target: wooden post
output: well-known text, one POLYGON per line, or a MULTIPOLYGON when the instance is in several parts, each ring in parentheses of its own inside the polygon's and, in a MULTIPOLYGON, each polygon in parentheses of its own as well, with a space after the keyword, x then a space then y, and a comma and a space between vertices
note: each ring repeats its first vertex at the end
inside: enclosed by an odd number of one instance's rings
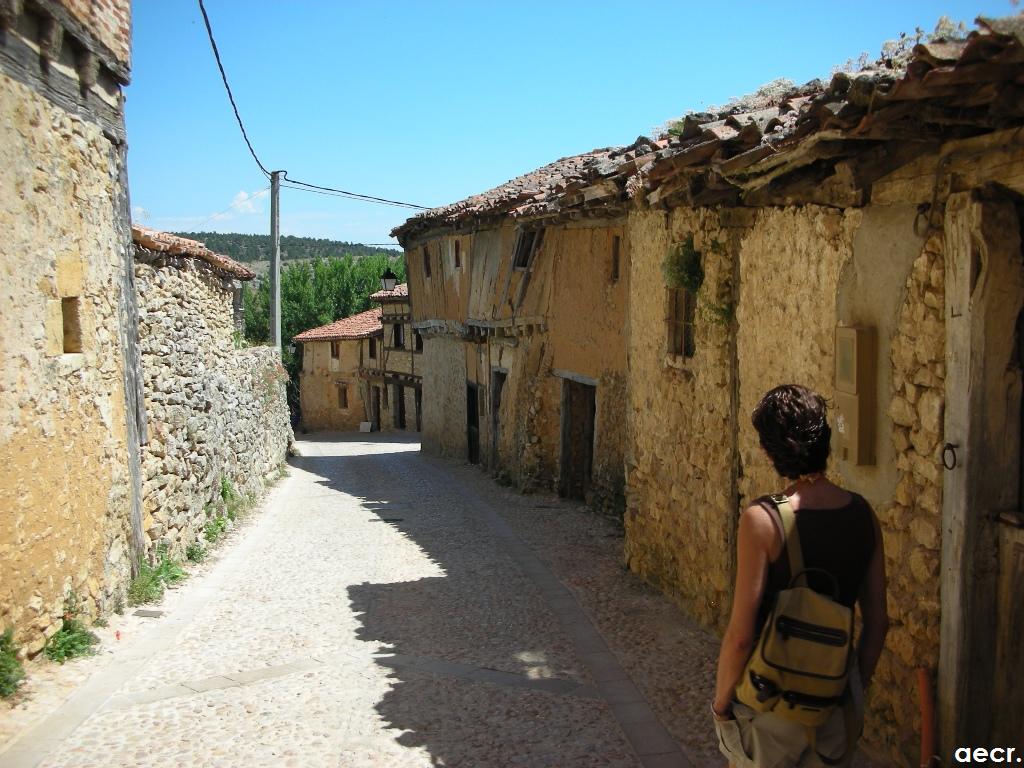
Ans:
POLYGON ((281 171, 272 171, 271 176, 271 212, 270 231, 272 243, 270 270, 270 329, 272 345, 277 348, 279 353, 281 349, 281 304, 280 281, 280 210, 279 203, 281 171))

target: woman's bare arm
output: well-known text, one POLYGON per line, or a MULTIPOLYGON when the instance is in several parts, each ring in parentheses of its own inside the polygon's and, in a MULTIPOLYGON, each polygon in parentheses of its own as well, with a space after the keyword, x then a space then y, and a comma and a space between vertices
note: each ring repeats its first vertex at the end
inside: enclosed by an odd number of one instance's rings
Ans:
POLYGON ((715 696, 713 705, 717 714, 727 714, 730 708, 734 689, 742 673, 751 652, 756 631, 755 623, 759 606, 765 589, 770 548, 776 536, 776 530, 769 513, 758 504, 746 509, 740 517, 738 534, 736 583, 729 623, 722 642, 718 663, 715 696))
POLYGON ((863 627, 857 650, 860 674, 864 687, 867 687, 873 675, 882 651, 889 626, 889 620, 887 610, 887 589, 883 539, 877 518, 872 511, 872 519, 875 529, 875 548, 861 590, 858 600, 860 607, 863 627))

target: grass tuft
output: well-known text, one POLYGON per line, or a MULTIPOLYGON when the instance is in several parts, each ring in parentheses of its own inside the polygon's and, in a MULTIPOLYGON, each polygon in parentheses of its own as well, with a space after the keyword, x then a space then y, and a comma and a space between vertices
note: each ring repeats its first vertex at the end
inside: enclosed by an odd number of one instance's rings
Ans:
POLYGON ((65 612, 63 617, 61 629, 51 637, 44 648, 44 654, 52 661, 62 664, 70 659, 95 653, 95 647, 99 642, 99 638, 84 625, 78 617, 79 612, 76 594, 70 593, 65 602, 65 612))
POLYGON ((0 697, 9 697, 14 693, 25 676, 24 670, 14 645, 12 628, 7 628, 0 636, 0 697))
POLYGON ((168 556, 166 547, 161 547, 157 549, 158 559, 156 565, 140 562, 138 575, 130 583, 128 591, 128 603, 133 606, 155 602, 162 598, 166 585, 177 583, 185 578, 186 574, 179 564, 168 556))
POLYGON ((190 562, 197 563, 202 561, 205 557, 207 553, 206 549, 198 542, 194 542, 186 547, 185 553, 186 559, 190 562))

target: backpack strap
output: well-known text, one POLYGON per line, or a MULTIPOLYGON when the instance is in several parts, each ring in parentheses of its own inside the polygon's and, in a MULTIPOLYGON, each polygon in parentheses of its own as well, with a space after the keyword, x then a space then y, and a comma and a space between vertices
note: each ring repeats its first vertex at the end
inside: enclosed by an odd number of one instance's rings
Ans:
POLYGON ((804 571, 804 563, 801 544, 796 524, 796 516, 788 497, 783 494, 774 494, 769 497, 778 513, 782 525, 783 539, 783 546, 787 554, 790 571, 790 581, 804 571))

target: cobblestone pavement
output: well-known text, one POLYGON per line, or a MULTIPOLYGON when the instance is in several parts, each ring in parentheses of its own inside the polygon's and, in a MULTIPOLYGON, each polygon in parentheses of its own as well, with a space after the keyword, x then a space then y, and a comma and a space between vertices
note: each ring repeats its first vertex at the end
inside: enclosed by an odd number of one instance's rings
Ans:
POLYGON ((526 766, 721 766, 707 710, 718 643, 686 619, 666 599, 621 569, 621 530, 573 503, 507 492, 473 467, 420 455, 416 444, 399 437, 319 434, 301 442, 290 476, 271 493, 263 512, 219 560, 164 601, 164 615, 140 630, 133 641, 116 647, 66 702, 0 753, 2 767, 183 766, 526 766))

